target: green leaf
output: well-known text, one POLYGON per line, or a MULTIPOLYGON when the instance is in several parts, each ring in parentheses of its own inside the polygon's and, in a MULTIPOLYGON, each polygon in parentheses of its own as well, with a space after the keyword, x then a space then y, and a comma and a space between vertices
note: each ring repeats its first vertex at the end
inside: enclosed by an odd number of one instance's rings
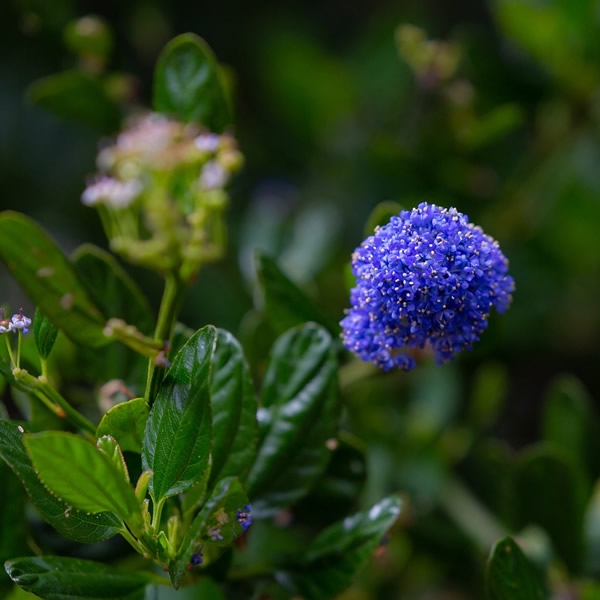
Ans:
POLYGON ((294 507, 294 513, 301 522, 315 523, 325 526, 336 520, 340 513, 345 513, 356 508, 357 502, 366 480, 366 460, 363 452, 357 440, 347 433, 343 432, 340 436, 330 461, 325 472, 304 499, 294 507), (313 510, 315 506, 319 507, 318 511, 313 510))
POLYGON ((594 492, 586 508, 583 527, 585 546, 585 560, 584 569, 587 576, 591 576, 597 579, 600 574, 600 484, 597 482, 594 488, 594 492))
POLYGON ((338 324, 321 313, 307 296, 281 270, 273 258, 259 251, 256 255, 257 272, 264 294, 264 312, 269 322, 278 335, 293 327, 311 320, 320 324, 336 335, 339 330, 338 324))
POLYGON ((155 596, 149 596, 146 600, 227 600, 219 584, 213 579, 209 577, 202 577, 196 582, 190 585, 186 584, 184 588, 177 590, 170 586, 155 586, 153 590, 155 596))
MULTIPOLYGON (((0 564, 4 563, 7 559, 31 552, 27 546, 28 526, 25 511, 27 505, 25 492, 19 480, 5 462, 0 462, 0 481, 2 481, 2 494, 0 494, 0 541, 0 564)), ((5 598, 12 584, 3 572, 0 576, 0 597, 5 598)))
POLYGON ((458 130, 458 136, 460 141, 472 151, 477 150, 489 144, 492 144, 506 136, 522 125, 526 116, 522 107, 515 103, 506 103, 493 108, 487 113, 475 119, 468 125, 458 130))
POLYGON ((595 478, 598 474, 599 467, 598 460, 600 449, 597 433, 598 427, 598 416, 588 395, 579 380, 571 376, 561 376, 554 380, 548 393, 546 399, 542 423, 542 438, 558 447, 578 465, 595 478))
POLYGON ((26 591, 33 593, 46 600, 144 600, 146 587, 150 582, 150 577, 139 573, 124 573, 104 564, 86 560, 53 556, 18 558, 6 562, 5 568, 12 580, 26 591))
POLYGON ((149 408, 144 398, 136 398, 116 405, 105 414, 99 424, 96 433, 96 437, 98 438, 104 435, 110 435, 114 437, 123 451, 129 451, 141 453, 142 443, 144 437, 144 433, 149 414, 149 408))
POLYGON ((84 244, 76 249, 72 256, 73 266, 78 277, 105 318, 119 318, 134 326, 143 333, 148 335, 153 332, 154 324, 153 313, 148 301, 136 283, 119 264, 112 255, 98 247, 91 244, 84 244))
POLYGON ((121 474, 125 482, 129 484, 130 480, 127 465, 120 447, 114 437, 110 435, 102 435, 97 441, 96 445, 98 449, 106 455, 121 474))
POLYGON ((121 471, 116 467, 108 456, 91 443, 76 435, 64 432, 48 431, 24 436, 24 443, 39 477, 49 490, 75 508, 88 513, 111 512, 133 525, 139 524, 140 508, 132 488, 124 479, 121 471))
POLYGON ((37 307, 33 321, 33 330, 35 342, 40 358, 47 359, 54 345, 58 333, 58 329, 37 307))
POLYGON ((105 322, 100 312, 92 302, 83 286, 78 279, 71 264, 56 244, 36 223, 24 215, 9 210, 0 214, 0 258, 29 297, 52 322, 70 338, 73 342, 94 347, 103 346, 110 341, 103 332, 105 322))
POLYGON ((513 539, 509 537, 505 537, 497 542, 493 547, 490 554, 486 571, 486 583, 487 593, 490 600, 543 600, 548 597, 535 570, 513 539))
POLYGON ((50 111, 60 117, 86 124, 103 133, 108 134, 113 132, 119 128, 121 116, 119 108, 108 96, 100 80, 81 71, 72 70, 49 76, 39 80, 32 84, 28 91, 28 98, 34 104, 50 111))
POLYGON ((303 596, 312 600, 325 600, 335 597, 349 585, 356 574, 366 566, 375 550, 402 511, 402 500, 396 496, 391 496, 374 505, 370 510, 354 514, 328 527, 310 546, 301 567, 294 567, 286 574, 293 586, 303 596))
POLYGON ((202 549, 204 565, 208 564, 220 555, 223 549, 231 545, 236 538, 242 533, 242 528, 236 517, 238 510, 242 509, 249 503, 245 491, 237 478, 232 477, 220 480, 209 499, 193 521, 185 535, 176 558, 169 564, 169 573, 174 586, 178 589, 185 575, 193 553, 202 549), (217 528, 222 540, 212 540, 209 528, 217 528))
POLYGON ((475 429, 481 430, 493 424, 503 407, 508 387, 508 376, 506 367, 497 363, 486 363, 477 370, 474 375, 473 389, 469 405, 469 411, 468 420, 475 429))
POLYGON ((218 330, 213 364, 210 390, 213 420, 212 462, 210 488, 220 477, 235 476, 243 481, 255 456, 257 436, 256 405, 255 394, 249 368, 239 343, 228 331, 218 330))
POLYGON ((50 493, 40 481, 34 469, 23 443, 23 431, 17 425, 0 419, 0 456, 19 478, 23 484, 32 502, 45 520, 64 536, 83 543, 92 543, 105 540, 116 534, 115 528, 120 526, 120 521, 111 513, 106 512, 90 515, 73 509, 67 504, 50 493))
POLYGON ((155 504, 165 498, 185 491, 196 485, 200 485, 203 479, 209 477, 211 438, 210 374, 217 334, 213 327, 207 326, 196 333, 181 349, 159 387, 146 427, 142 450, 142 469, 153 471, 154 476, 150 484, 150 493, 155 504))
POLYGON ((560 450, 547 444, 539 444, 526 451, 520 456, 516 471, 516 487, 519 501, 517 505, 519 512, 519 525, 524 526, 532 522, 543 527, 550 537, 557 552, 573 572, 577 572, 581 566, 583 555, 583 538, 582 527, 587 498, 585 481, 581 472, 560 450), (555 493, 560 489, 560 494, 555 493))
MULTIPOLYGON (((137 285, 112 256, 103 250, 91 244, 84 244, 75 251, 72 258, 75 271, 90 297, 102 313, 105 320, 112 318, 118 318, 136 327, 138 331, 148 335, 152 333, 154 325, 153 313, 147 300, 137 285)), ((130 384, 140 382, 145 374, 147 359, 119 342, 114 342, 100 353, 84 350, 84 359, 92 368, 93 377, 100 380, 121 379, 130 384)))
POLYGON ((72 20, 64 27, 63 36, 65 44, 69 50, 84 60, 91 58, 97 61, 97 65, 104 66, 104 63, 109 57, 114 45, 114 35, 110 25, 98 16, 87 16, 72 20))
POLYGON ((482 436, 481 439, 475 440, 461 464, 461 471, 467 485, 491 512, 501 519, 504 524, 510 529, 514 529, 517 496, 515 486, 514 475, 515 467, 513 458, 514 452, 508 444, 492 438, 482 436))
POLYGON ((36 600, 39 596, 30 593, 15 585, 11 583, 12 590, 8 595, 6 600, 36 600))
POLYGON ((331 454, 325 443, 336 435, 340 406, 337 390, 337 365, 331 337, 325 329, 314 323, 308 323, 289 331, 275 342, 263 386, 263 405, 259 412, 259 421, 263 434, 259 444, 258 453, 247 480, 247 487, 256 516, 268 516, 300 499, 306 493, 325 470, 331 454))
POLYGON ((166 113, 184 121, 197 121, 209 130, 220 133, 232 122, 231 112, 227 95, 214 55, 204 40, 193 34, 187 33, 178 36, 168 43, 159 57, 154 78, 153 103, 155 111, 166 113))
POLYGON ((178 322, 175 325, 173 333, 171 340, 171 346, 170 355, 175 356, 194 334, 195 332, 193 329, 182 323, 178 322))

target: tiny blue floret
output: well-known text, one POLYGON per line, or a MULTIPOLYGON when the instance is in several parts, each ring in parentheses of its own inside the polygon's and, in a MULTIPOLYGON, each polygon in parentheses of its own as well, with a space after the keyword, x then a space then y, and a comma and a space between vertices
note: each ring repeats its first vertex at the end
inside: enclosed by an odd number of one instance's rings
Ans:
POLYGON ((2 334, 13 330, 14 328, 12 321, 10 319, 6 319, 5 316, 4 309, 0 307, 0 334, 2 334))
POLYGON ((251 510, 250 505, 245 505, 242 509, 238 509, 237 514, 237 520, 240 525, 245 533, 252 523, 251 510))
POLYGON ((508 272, 508 262, 496 241, 470 222, 466 216, 453 208, 448 209, 422 202, 417 208, 392 217, 389 223, 379 228, 358 247, 352 256, 352 269, 357 281, 351 292, 351 307, 341 322, 344 346, 362 359, 386 371, 396 367, 407 371, 417 366, 410 350, 430 345, 437 363, 445 362, 462 350, 471 348, 486 328, 492 307, 503 313, 511 304, 514 281, 508 272))
POLYGON ((24 334, 28 333, 28 329, 31 325, 32 321, 29 317, 25 316, 21 307, 18 312, 12 316, 11 321, 13 330, 22 330, 24 334))
POLYGON ((203 562, 203 556, 202 552, 199 552, 192 554, 190 565, 193 567, 200 566, 203 562))

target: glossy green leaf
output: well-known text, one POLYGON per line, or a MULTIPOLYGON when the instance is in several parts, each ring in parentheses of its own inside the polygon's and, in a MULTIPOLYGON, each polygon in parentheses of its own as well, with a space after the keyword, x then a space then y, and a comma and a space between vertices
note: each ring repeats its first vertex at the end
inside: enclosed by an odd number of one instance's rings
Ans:
POLYGON ((234 476, 244 479, 254 458, 257 438, 256 405, 255 394, 249 368, 239 343, 228 331, 218 330, 215 352, 213 362, 210 392, 212 408, 213 422, 212 461, 210 487, 221 477, 234 476))
POLYGON ((50 320, 74 342, 94 347, 103 346, 110 341, 103 333, 105 321, 76 275, 72 265, 52 239, 33 221, 24 215, 10 211, 4 211, 0 216, 0 258, 6 265, 13 276, 34 304, 38 306, 50 320), (27 251, 22 247, 25 242, 27 251))
POLYGON ((222 550, 230 545, 242 532, 242 528, 236 517, 239 510, 243 509, 248 503, 248 499, 242 486, 237 478, 232 477, 223 479, 218 483, 209 499, 195 518, 186 533, 179 550, 177 557, 169 564, 169 571, 172 582, 176 588, 180 586, 185 575, 193 553, 202 549, 203 557, 203 564, 208 564, 221 554, 222 550), (210 534, 217 532, 222 539, 212 539, 210 534))
POLYGON ((51 494, 38 478, 23 443, 23 434, 17 425, 0 419, 0 456, 19 478, 23 484, 31 500, 43 518, 60 533, 67 537, 83 543, 92 543, 105 540, 116 534, 115 527, 120 526, 120 520, 112 514, 104 512, 92 515, 72 509, 69 505, 51 494))
POLYGON ((149 413, 149 408, 144 398, 136 398, 116 405, 105 414, 99 424, 96 433, 96 437, 100 437, 104 435, 110 435, 114 437, 123 451, 129 451, 141 453, 142 443, 147 420, 149 413))
POLYGON ((13 581, 27 591, 33 593, 46 600, 144 600, 146 587, 150 582, 150 577, 143 574, 122 572, 101 563, 73 558, 53 556, 17 558, 5 563, 5 569, 13 581))
POLYGON ((112 133, 119 128, 121 116, 119 108, 107 95, 103 85, 99 79, 83 72, 74 70, 48 76, 33 83, 28 90, 28 99, 36 105, 46 109, 60 117, 83 123, 103 133, 112 133))
POLYGON ((76 509, 90 513, 111 512, 130 523, 136 523, 140 516, 140 509, 132 487, 124 480, 122 472, 115 466, 109 457, 88 441, 74 434, 63 432, 48 431, 24 436, 24 443, 39 477, 49 490, 76 509))
POLYGON ((195 331, 191 328, 181 322, 177 322, 175 325, 171 341, 171 349, 169 355, 174 357, 190 338, 194 335, 195 331))
POLYGON ((336 436, 340 405, 337 390, 337 367, 332 338, 324 328, 311 322, 289 331, 278 339, 274 346, 263 384, 262 407, 259 411, 259 422, 262 432, 256 459, 248 476, 247 487, 256 516, 270 515, 302 498, 324 471, 332 453, 327 447, 326 442, 336 436))
POLYGON ((201 485, 203 478, 208 478, 210 463, 211 436, 210 375, 217 334, 213 327, 207 326, 196 333, 180 350, 160 386, 147 422, 142 451, 142 469, 153 471, 154 476, 150 484, 150 493, 155 503, 167 497, 183 492, 196 485, 201 485))
POLYGON ((537 573, 514 540, 509 536, 498 541, 493 547, 490 554, 486 571, 486 587, 489 600, 543 600, 548 597, 537 573))
POLYGON ((547 444, 539 444, 526 451, 520 456, 516 471, 516 486, 518 497, 519 525, 524 526, 532 522, 543 527, 549 535, 556 551, 572 571, 577 572, 581 567, 583 555, 583 538, 582 527, 587 499, 587 493, 585 480, 581 471, 567 456, 558 449, 547 444), (560 489, 560 494, 555 493, 560 489))
POLYGON ((295 326, 302 324, 308 321, 313 321, 322 325, 330 331, 335 333, 339 330, 339 326, 320 312, 302 290, 283 273, 273 258, 261 252, 257 252, 256 257, 257 272, 264 294, 264 312, 269 322, 276 332, 280 334, 295 326))
POLYGON ((120 447, 118 443, 114 437, 110 435, 103 435, 98 439, 96 444, 97 448, 107 456, 122 476, 125 482, 129 484, 130 480, 127 465, 120 447))
POLYGON ((47 359, 55 343, 58 333, 58 329, 37 307, 33 321, 33 330, 35 342, 39 354, 42 359, 47 359))
POLYGON ((335 597, 347 587, 358 572, 366 566, 375 550, 401 513, 403 502, 398 496, 391 496, 374 505, 370 510, 354 514, 328 527, 310 546, 300 569, 293 566, 287 574, 288 580, 301 595, 312 600, 325 600, 335 597))
POLYGON ((229 100, 214 55, 204 40, 194 34, 188 33, 177 36, 166 45, 159 58, 154 76, 153 104, 156 111, 168 114, 185 121, 197 121, 209 130, 220 133, 232 122, 229 100))

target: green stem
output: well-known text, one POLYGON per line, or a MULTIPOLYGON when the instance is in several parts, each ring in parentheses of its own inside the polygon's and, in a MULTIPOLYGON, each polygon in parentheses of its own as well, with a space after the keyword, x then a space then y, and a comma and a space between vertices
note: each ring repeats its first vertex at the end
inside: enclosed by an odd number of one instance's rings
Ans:
POLYGON ((14 369, 17 366, 15 360, 10 341, 9 335, 4 335, 5 340, 8 352, 11 365, 14 369))
POLYGON ((64 413, 62 409, 48 399, 43 393, 37 391, 33 393, 49 410, 59 418, 64 417, 64 413))
POLYGON ((18 368, 14 368, 12 372, 15 379, 34 392, 44 395, 48 400, 61 408, 67 418, 75 425, 85 432, 95 436, 96 427, 75 409, 51 386, 46 382, 39 378, 33 376, 23 369, 18 368))
POLYGON ((20 362, 22 347, 22 341, 23 335, 21 330, 19 328, 18 333, 17 349, 16 360, 16 367, 20 369, 20 362))
POLYGON ((498 540, 508 535, 507 530, 485 506, 461 483, 457 479, 449 478, 440 496, 440 501, 444 510, 455 522, 480 548, 483 552, 487 553, 492 545, 498 540))
POLYGON ((44 381, 48 381, 48 361, 45 359, 40 357, 41 371, 41 377, 44 381))
POLYGON ((152 532, 156 533, 157 535, 161 520, 162 512, 166 499, 167 498, 161 498, 154 506, 151 525, 152 532))
POLYGON ((122 536, 140 555, 145 556, 147 552, 146 548, 128 531, 126 527, 122 527, 124 528, 119 528, 119 532, 122 536))
MULTIPOLYGON (((173 329, 179 313, 183 299, 185 290, 185 285, 176 274, 169 274, 166 279, 154 336, 155 340, 163 342, 171 339, 173 329)), ((156 366, 154 358, 149 360, 145 399, 150 405, 152 402, 153 389, 156 384, 156 366)))

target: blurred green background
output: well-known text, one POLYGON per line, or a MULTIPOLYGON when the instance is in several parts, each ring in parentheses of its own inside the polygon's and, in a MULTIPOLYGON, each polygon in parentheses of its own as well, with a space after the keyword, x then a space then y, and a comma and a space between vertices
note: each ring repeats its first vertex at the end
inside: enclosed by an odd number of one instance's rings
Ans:
MULTIPOLYGON (((391 201, 409 209, 422 200, 459 208, 500 242, 516 282, 513 306, 504 316, 495 315, 480 344, 453 364, 437 368, 425 364, 413 373, 359 378, 362 373, 351 361, 342 369, 342 385, 348 408, 345 425, 365 443, 369 477, 357 503, 369 503, 397 489, 410 493, 412 510, 386 553, 347 598, 482 598, 482 562, 491 532, 468 523, 480 502, 507 531, 517 532, 532 522, 542 527, 527 537, 542 566, 553 568, 553 589, 566 589, 600 572, 600 545, 594 536, 592 487, 599 474, 596 403, 600 396, 600 73, 600 2, 593 0, 383 1, 272 2, 102 1, 9 1, 0 24, 0 208, 18 210, 37 218, 68 251, 87 240, 105 246, 97 215, 78 201, 102 139, 114 132, 120 118, 137 105, 150 105, 153 63, 166 40, 190 30, 207 39, 225 70, 236 108, 236 134, 247 165, 232 187, 229 257, 204 271, 184 307, 184 322, 195 328, 209 321, 240 335, 255 366, 264 358, 276 329, 261 312, 262 302, 256 288, 252 255, 257 247, 266 250, 327 316, 339 321, 348 302, 347 262, 366 233, 365 224, 376 205, 391 201), (94 94, 69 111, 35 81, 65 71, 77 71, 102 84, 102 104, 94 94), (97 31, 75 21, 87 15, 101 16, 106 26, 98 47, 83 52, 76 35, 97 31)), ((2 302, 15 308, 26 301, 2 271, 2 302)), ((133 271, 157 306, 161 283, 144 271, 133 271)))

